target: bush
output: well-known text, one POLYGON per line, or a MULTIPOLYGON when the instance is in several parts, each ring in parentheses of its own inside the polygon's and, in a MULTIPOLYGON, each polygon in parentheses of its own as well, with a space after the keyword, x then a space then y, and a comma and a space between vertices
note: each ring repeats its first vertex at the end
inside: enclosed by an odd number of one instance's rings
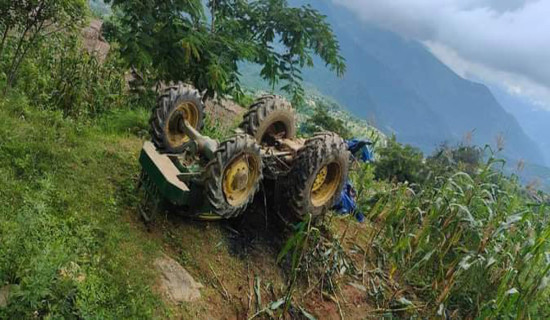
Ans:
POLYGON ((427 163, 430 167, 430 168, 438 174, 451 173, 458 171, 466 172, 470 175, 476 175, 482 163, 483 157, 483 150, 477 146, 471 146, 460 144, 454 147, 443 144, 427 159, 427 163))
POLYGON ((342 119, 338 119, 334 117, 329 114, 329 110, 327 106, 322 104, 315 109, 315 113, 303 124, 302 128, 302 132, 306 134, 312 134, 316 132, 325 131, 330 131, 339 134, 342 138, 347 139, 351 138, 352 135, 350 131, 345 125, 344 121, 342 119))
POLYGON ((403 145, 397 142, 394 135, 388 142, 387 146, 377 150, 378 158, 375 164, 375 169, 374 174, 377 179, 384 179, 398 182, 421 183, 425 181, 427 171, 423 159, 423 155, 420 150, 409 145, 403 145))
POLYGON ((32 105, 42 109, 62 110, 64 117, 96 116, 126 104, 124 92, 125 86, 124 74, 116 54, 110 54, 102 64, 94 55, 88 54, 82 47, 79 33, 61 33, 52 37, 37 50, 24 64, 20 73, 17 88, 28 96, 32 105))

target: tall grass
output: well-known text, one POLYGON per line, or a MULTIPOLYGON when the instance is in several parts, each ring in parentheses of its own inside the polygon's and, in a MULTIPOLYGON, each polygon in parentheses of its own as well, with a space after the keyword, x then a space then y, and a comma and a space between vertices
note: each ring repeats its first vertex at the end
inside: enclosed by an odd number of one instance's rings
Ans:
POLYGON ((550 278, 550 211, 545 205, 535 202, 524 196, 517 181, 503 176, 495 167, 500 163, 492 156, 474 175, 458 172, 448 176, 436 177, 413 190, 406 183, 381 193, 375 204, 370 207, 368 218, 379 227, 373 228, 369 236, 372 252, 388 269, 393 278, 405 282, 418 297, 426 303, 425 314, 431 317, 440 316, 449 316, 453 318, 496 318, 541 319, 550 316, 547 285, 550 278))

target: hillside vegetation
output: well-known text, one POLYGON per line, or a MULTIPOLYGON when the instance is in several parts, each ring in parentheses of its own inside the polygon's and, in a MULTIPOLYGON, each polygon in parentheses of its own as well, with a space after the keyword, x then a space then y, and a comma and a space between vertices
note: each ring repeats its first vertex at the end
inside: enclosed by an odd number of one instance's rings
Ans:
MULTIPOLYGON (((309 219, 285 228, 259 192, 256 203, 241 219, 217 222, 199 222, 178 217, 172 212, 161 212, 153 224, 145 224, 138 213, 141 196, 136 187, 140 170, 137 160, 143 141, 148 140, 148 118, 156 93, 140 82, 137 87, 127 87, 128 61, 121 55, 122 43, 111 42, 112 50, 103 62, 82 48, 80 28, 86 25, 87 11, 74 11, 73 2, 55 2, 61 12, 73 17, 74 28, 52 33, 34 27, 38 36, 22 57, 17 47, 23 28, 13 27, 0 60, 0 202, 0 319, 44 318, 49 319, 362 319, 378 318, 503 319, 544 319, 550 317, 550 260, 550 202, 547 195, 532 188, 524 188, 514 176, 504 176, 498 152, 469 145, 442 146, 428 157, 413 146, 403 145, 391 138, 379 146, 377 163, 354 163, 350 178, 356 187, 358 207, 367 217, 364 223, 357 222, 353 214, 342 216, 332 213, 318 226, 309 219), (200 301, 176 304, 161 293, 155 259, 165 255, 171 257, 204 285, 200 301), (17 68, 5 68, 13 61, 19 61, 17 68)), ((324 117, 314 117, 313 109, 328 102, 321 99, 310 105, 306 94, 304 103, 295 105, 305 122, 321 127, 330 125, 333 130, 354 130, 347 122, 360 123, 329 104, 324 117)), ((211 112, 203 132, 220 139, 230 134, 231 124, 238 123, 241 115, 211 112)), ((243 90, 242 101, 253 99, 256 92, 243 90)), ((365 134, 377 138, 375 128, 365 134)))

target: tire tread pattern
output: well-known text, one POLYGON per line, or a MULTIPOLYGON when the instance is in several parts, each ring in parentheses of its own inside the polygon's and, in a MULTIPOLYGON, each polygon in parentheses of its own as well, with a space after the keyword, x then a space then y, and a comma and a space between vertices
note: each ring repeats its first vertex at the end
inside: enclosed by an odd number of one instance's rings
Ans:
POLYGON ((262 178, 262 163, 260 153, 260 148, 253 137, 246 134, 238 134, 221 143, 215 154, 214 159, 209 162, 205 169, 205 175, 204 182, 206 199, 215 213, 225 218, 232 218, 238 216, 244 212, 247 207, 252 201, 260 186, 260 182, 262 178), (235 207, 228 203, 223 192, 223 174, 226 168, 235 158, 243 153, 247 153, 257 157, 259 174, 257 181, 254 185, 253 189, 247 200, 237 207, 235 207))
POLYGON ((199 114, 199 118, 197 130, 201 130, 204 123, 204 106, 199 91, 187 85, 180 84, 173 86, 167 87, 162 94, 158 97, 157 104, 153 109, 149 120, 150 126, 150 134, 153 142, 159 151, 170 153, 181 153, 185 148, 187 144, 184 144, 173 149, 168 142, 164 131, 168 118, 173 110, 175 108, 183 101, 188 101, 192 102, 197 106, 199 114))
POLYGON ((340 136, 335 133, 329 132, 322 132, 316 134, 311 138, 307 140, 303 148, 299 150, 292 169, 289 175, 289 183, 287 196, 289 209, 292 216, 302 221, 309 212, 314 217, 322 216, 330 207, 332 207, 340 194, 345 182, 345 177, 347 177, 349 166, 349 154, 346 143, 340 136), (334 160, 339 161, 342 168, 342 178, 340 184, 332 199, 328 203, 321 207, 314 208, 311 204, 309 197, 311 192, 310 187, 312 176, 320 169, 322 165, 326 165, 327 160, 334 160))
MULTIPOLYGON (((243 120, 239 126, 243 131, 259 140, 262 137, 257 137, 258 131, 265 120, 270 114, 276 111, 283 112, 288 112, 290 118, 294 118, 294 112, 291 104, 282 97, 277 95, 264 95, 254 101, 247 112, 243 115, 243 120)), ((291 139, 295 137, 296 132, 295 123, 287 124, 291 128, 287 128, 290 132, 287 138, 291 139)))

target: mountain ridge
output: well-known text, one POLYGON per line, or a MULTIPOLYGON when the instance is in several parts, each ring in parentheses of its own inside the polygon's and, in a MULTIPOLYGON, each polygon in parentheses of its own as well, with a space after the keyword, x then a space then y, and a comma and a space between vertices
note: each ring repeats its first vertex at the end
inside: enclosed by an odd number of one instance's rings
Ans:
POLYGON ((532 139, 528 137, 516 119, 502 107, 486 85, 462 78, 440 61, 422 44, 414 40, 406 39, 389 31, 383 30, 362 21, 352 12, 329 1, 292 1, 297 5, 308 3, 327 16, 340 42, 342 54, 347 59, 348 71, 341 80, 316 61, 316 68, 304 70, 304 80, 319 88, 320 92, 333 97, 358 117, 375 120, 380 128, 388 134, 395 133, 400 141, 420 147, 425 153, 430 153, 442 143, 458 143, 464 141, 464 136, 471 136, 472 143, 482 146, 488 144, 494 145, 501 135, 506 142, 505 156, 514 160, 525 159, 536 164, 544 164, 544 158, 541 151, 532 139))

